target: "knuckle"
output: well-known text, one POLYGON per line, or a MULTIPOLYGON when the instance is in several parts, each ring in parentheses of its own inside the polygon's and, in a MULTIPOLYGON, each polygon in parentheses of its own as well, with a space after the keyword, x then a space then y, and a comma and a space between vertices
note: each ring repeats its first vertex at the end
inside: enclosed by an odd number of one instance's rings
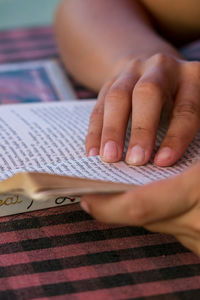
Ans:
POLYGON ((91 123, 95 122, 100 115, 103 115, 104 110, 104 106, 102 105, 96 105, 93 110, 90 117, 90 123, 91 123))
POLYGON ((85 139, 86 143, 89 141, 93 140, 96 141, 96 140, 101 138, 102 126, 101 122, 99 125, 99 123, 95 126, 89 126, 87 134, 85 139))
POLYGON ((132 128, 132 134, 136 135, 149 136, 153 134, 154 132, 153 128, 145 128, 141 126, 136 126, 132 128))
POLYGON ((131 202, 126 209, 127 215, 127 220, 129 220, 129 223, 136 226, 144 226, 147 224, 150 217, 150 212, 146 206, 142 205, 142 200, 140 196, 138 196, 140 195, 136 196, 137 200, 137 204, 133 205, 131 202))
POLYGON ((97 135, 96 132, 93 131, 89 131, 85 139, 85 144, 88 144, 89 141, 93 140, 96 136, 97 135))
POLYGON ((143 60, 140 58, 137 58, 133 59, 130 63, 131 69, 134 70, 138 70, 136 69, 140 68, 141 64, 143 64, 143 60))
POLYGON ((136 210, 135 208, 130 208, 128 214, 127 219, 130 220, 130 224, 133 224, 137 226, 145 226, 146 222, 146 221, 149 217, 149 215, 145 209, 140 209, 136 210))
POLYGON ((112 86, 107 94, 106 99, 107 102, 118 101, 123 101, 125 99, 130 97, 130 89, 127 88, 126 84, 117 84, 112 86))
POLYGON ((94 143, 93 141, 95 141, 95 146, 97 144, 96 140, 97 140, 95 135, 91 133, 87 134, 87 135, 85 139, 85 146, 86 148, 90 148, 94 143))
POLYGON ((173 117, 181 117, 179 118, 185 117, 183 118, 187 117, 196 116, 200 117, 200 108, 198 104, 198 103, 191 101, 190 102, 179 104, 175 106, 173 114, 173 117))
POLYGON ((168 133, 167 134, 164 139, 163 146, 164 148, 164 146, 168 146, 178 144, 180 143, 180 138, 177 134, 177 133, 170 132, 168 133))
POLYGON ((134 58, 131 63, 132 63, 133 66, 139 64, 143 63, 143 59, 139 57, 135 58, 134 58))
POLYGON ((156 64, 160 66, 163 66, 165 64, 172 64, 174 61, 174 59, 169 55, 162 53, 158 53, 156 54, 152 57, 156 64))
POLYGON ((193 62, 187 62, 185 65, 190 72, 191 70, 193 74, 198 74, 196 75, 200 76, 200 62, 196 61, 191 61, 193 62))
POLYGON ((105 140, 110 139, 112 139, 118 141, 119 139, 119 132, 118 128, 117 128, 113 126, 104 126, 103 130, 103 134, 102 135, 104 136, 105 140))
POLYGON ((162 88, 159 82, 153 81, 140 81, 142 82, 138 82, 136 86, 136 89, 138 93, 144 93, 145 95, 152 94, 157 95, 161 97, 163 93, 162 88))

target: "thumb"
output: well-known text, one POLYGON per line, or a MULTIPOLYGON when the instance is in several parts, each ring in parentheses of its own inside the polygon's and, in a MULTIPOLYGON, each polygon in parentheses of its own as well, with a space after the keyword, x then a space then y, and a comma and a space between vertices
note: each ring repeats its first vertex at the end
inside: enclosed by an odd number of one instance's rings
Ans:
POLYGON ((159 181, 143 186, 135 188, 134 190, 123 194, 101 195, 92 195, 83 197, 81 201, 81 207, 93 216, 98 220, 102 222, 138 226, 144 226, 156 222, 181 215, 191 209, 195 204, 195 199, 193 191, 198 177, 194 174, 199 174, 200 167, 200 163, 187 170, 187 171, 177 176, 165 180, 159 181))

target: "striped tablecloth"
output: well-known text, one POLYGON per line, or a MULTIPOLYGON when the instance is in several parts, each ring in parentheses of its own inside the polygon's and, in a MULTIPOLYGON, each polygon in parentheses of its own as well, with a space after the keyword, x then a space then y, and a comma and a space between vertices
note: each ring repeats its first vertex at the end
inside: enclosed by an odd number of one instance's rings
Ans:
MULTIPOLYGON (((68 299, 72 300, 137 299, 155 300, 160 299, 195 299, 200 299, 200 259, 182 246, 172 237, 165 235, 151 233, 141 228, 112 226, 104 225, 97 222, 80 209, 78 203, 67 206, 1 218, 0 223, 0 299, 20 299, 68 299)), ((32 60, 54 57, 58 55, 51 28, 38 28, 37 29, 19 30, 0 33, 0 63, 32 60)), ((183 49, 183 53, 190 59, 200 59, 200 43, 197 42, 183 49)), ((81 98, 92 94, 76 84, 74 84, 81 98)))

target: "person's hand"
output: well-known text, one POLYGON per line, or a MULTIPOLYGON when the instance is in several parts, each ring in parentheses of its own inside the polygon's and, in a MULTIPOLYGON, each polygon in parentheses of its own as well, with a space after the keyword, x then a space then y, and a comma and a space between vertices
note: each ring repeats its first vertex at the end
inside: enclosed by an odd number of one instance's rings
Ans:
POLYGON ((125 225, 142 226, 151 231, 171 234, 177 238, 182 244, 200 256, 200 185, 199 181, 200 167, 200 161, 198 163, 178 176, 168 179, 152 183, 142 187, 138 187, 132 191, 118 195, 114 194, 109 196, 103 195, 99 196, 95 195, 87 196, 83 197, 81 201, 81 207, 87 212, 101 222, 125 225))
POLYGON ((86 151, 87 155, 91 156, 100 154, 101 159, 106 162, 115 162, 120 160, 122 156, 127 125, 130 114, 132 114, 132 120, 131 135, 128 150, 126 156, 126 163, 134 165, 142 165, 148 162, 151 157, 155 142, 156 135, 162 109, 168 106, 173 106, 169 128, 155 157, 154 162, 160 166, 169 166, 175 163, 183 154, 199 128, 200 122, 200 62, 190 62, 186 61, 162 54, 158 54, 146 59, 134 59, 125 64, 122 71, 108 82, 104 86, 101 91, 91 117, 86 142, 86 151))

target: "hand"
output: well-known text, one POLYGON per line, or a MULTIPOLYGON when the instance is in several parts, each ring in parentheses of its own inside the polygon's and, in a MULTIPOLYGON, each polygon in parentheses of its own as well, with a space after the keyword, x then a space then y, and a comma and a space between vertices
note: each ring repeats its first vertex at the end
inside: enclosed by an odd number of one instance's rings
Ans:
POLYGON ((93 216, 98 220, 103 222, 117 224, 138 226, 142 226, 151 231, 165 233, 174 235, 182 244, 200 256, 200 186, 199 182, 200 166, 200 162, 195 165, 178 176, 164 180, 155 182, 145 186, 139 187, 130 192, 125 193, 123 194, 106 196, 104 195, 98 196, 96 195, 83 197, 81 204, 82 208, 93 216))
POLYGON ((115 162, 120 160, 122 156, 127 125, 130 114, 132 114, 132 122, 131 135, 128 150, 126 156, 126 163, 134 165, 142 165, 148 162, 151 157, 155 142, 156 135, 162 109, 171 106, 173 107, 169 128, 155 157, 154 162, 159 166, 169 166, 175 163, 183 154, 199 128, 200 122, 200 62, 189 62, 162 54, 158 54, 146 59, 137 59, 129 60, 120 73, 105 84, 100 93, 91 117, 86 142, 86 149, 87 155, 100 155, 103 161, 108 162, 115 162))

